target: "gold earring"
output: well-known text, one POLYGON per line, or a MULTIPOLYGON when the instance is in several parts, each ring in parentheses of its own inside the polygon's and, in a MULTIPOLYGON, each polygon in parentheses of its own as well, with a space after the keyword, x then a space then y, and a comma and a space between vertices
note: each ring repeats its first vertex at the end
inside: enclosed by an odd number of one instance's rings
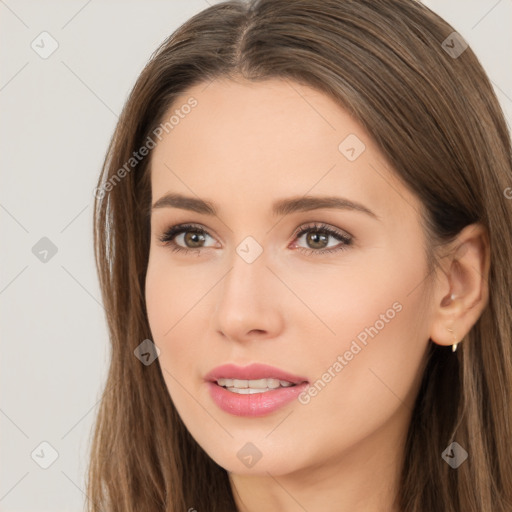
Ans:
MULTIPOLYGON (((457 349, 458 342, 455 341, 456 339, 455 333, 453 336, 454 338, 454 344, 452 344, 452 352, 455 352, 457 349)), ((447 328, 448 331, 452 333, 454 333, 453 329, 447 328)))
MULTIPOLYGON (((455 333, 454 336, 453 334, 455 344, 452 344, 452 352, 455 352, 457 349, 458 342, 455 341, 456 339, 455 333)), ((455 299, 455 295, 453 294, 451 294, 450 299, 453 301, 455 299)), ((448 331, 452 333, 454 333, 453 329, 448 328, 448 331)))

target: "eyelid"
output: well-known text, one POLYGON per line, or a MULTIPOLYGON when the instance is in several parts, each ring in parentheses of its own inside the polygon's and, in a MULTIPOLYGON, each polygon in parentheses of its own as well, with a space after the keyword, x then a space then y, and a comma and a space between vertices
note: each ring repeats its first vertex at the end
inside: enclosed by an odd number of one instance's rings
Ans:
POLYGON ((301 236, 306 232, 311 230, 315 230, 327 232, 335 237, 346 239, 353 239, 354 237, 346 231, 341 229, 322 222, 312 222, 310 223, 302 224, 295 230, 292 236, 296 238, 297 237, 301 236))

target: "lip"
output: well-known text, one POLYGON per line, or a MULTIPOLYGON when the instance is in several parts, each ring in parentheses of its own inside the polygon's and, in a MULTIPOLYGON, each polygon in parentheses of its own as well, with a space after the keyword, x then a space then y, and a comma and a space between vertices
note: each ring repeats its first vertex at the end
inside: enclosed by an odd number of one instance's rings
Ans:
POLYGON ((285 388, 279 388, 260 393, 244 395, 231 392, 214 382, 207 382, 209 394, 212 399, 219 408, 225 412, 237 416, 255 417, 267 415, 286 405, 295 399, 309 386, 308 382, 285 388))
POLYGON ((243 380, 256 380, 266 378, 271 378, 288 381, 294 384, 300 384, 308 380, 303 377, 294 375, 275 367, 269 365, 257 363, 254 363, 247 366, 243 367, 232 364, 225 364, 217 367, 212 370, 205 376, 205 380, 214 383, 220 378, 227 378, 243 380))
POLYGON ((247 366, 242 367, 231 364, 226 364, 215 368, 205 376, 211 398, 221 410, 236 416, 256 417, 269 414, 291 402, 308 387, 309 383, 306 378, 298 376, 269 365, 255 363, 247 366), (215 382, 220 378, 227 378, 245 380, 255 380, 265 378, 272 378, 292 382, 295 386, 277 388, 264 392, 244 395, 232 392, 220 386, 215 382))

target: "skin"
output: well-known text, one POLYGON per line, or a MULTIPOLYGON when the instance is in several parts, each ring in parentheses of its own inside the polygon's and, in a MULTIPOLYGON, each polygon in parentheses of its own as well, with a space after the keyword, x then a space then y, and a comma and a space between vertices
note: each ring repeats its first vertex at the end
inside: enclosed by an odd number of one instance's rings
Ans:
MULTIPOLYGON (((449 345, 463 337, 480 316, 487 300, 488 244, 484 230, 478 224, 466 228, 442 257, 442 270, 428 277, 424 236, 420 223, 420 201, 400 182, 366 131, 329 97, 309 87, 282 80, 253 82, 220 80, 195 86, 178 98, 169 114, 193 96, 199 104, 163 137, 151 154, 152 203, 170 191, 211 201, 218 209, 217 217, 173 207, 153 209, 151 220, 151 244, 146 283, 146 298, 149 321, 168 391, 187 429, 210 457, 228 471, 239 511, 393 511, 404 441, 422 374, 422 364, 429 343, 449 345), (210 398, 203 376, 214 367, 230 362, 244 366, 253 362, 266 363, 307 378, 310 383, 317 381, 367 326, 372 326, 397 302, 402 307, 350 361, 306 405, 295 401, 270 414, 257 418, 237 417, 220 410, 210 398), (270 206, 276 199, 307 196, 341 196, 362 204, 374 212, 378 219, 359 211, 323 208, 273 217, 270 206), (185 222, 197 224, 208 232, 204 239, 187 241, 191 253, 174 252, 159 239, 169 227, 185 222), (315 229, 297 239, 295 230, 318 221, 353 237, 348 247, 332 236, 315 243, 315 229), (254 262, 248 264, 235 250, 248 235, 254 238, 264 250, 254 262), (366 149, 352 162, 337 147, 349 134, 356 134, 366 149), (261 459, 249 469, 236 454, 249 441, 262 453, 261 459), (320 254, 326 244, 343 250, 320 254)), ((186 248, 183 233, 173 241, 186 248)))

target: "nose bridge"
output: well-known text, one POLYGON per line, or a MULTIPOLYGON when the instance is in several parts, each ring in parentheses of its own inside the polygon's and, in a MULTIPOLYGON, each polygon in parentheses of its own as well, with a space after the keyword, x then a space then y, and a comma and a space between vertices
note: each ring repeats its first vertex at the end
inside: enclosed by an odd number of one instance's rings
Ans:
POLYGON ((260 295, 264 293, 265 288, 265 281, 268 280, 270 272, 266 266, 267 262, 262 250, 257 255, 257 250, 254 243, 244 241, 239 244, 232 253, 230 260, 230 270, 225 279, 221 288, 222 294, 220 305, 227 303, 231 309, 235 305, 240 305, 244 304, 249 305, 256 306, 260 295))
POLYGON ((246 237, 234 250, 229 262, 230 269, 219 288, 216 315, 217 328, 227 336, 235 339, 242 339, 254 330, 272 333, 280 327, 280 316, 279 307, 273 285, 271 281, 275 278, 267 267, 268 261, 267 255, 262 246, 252 237, 246 237))

